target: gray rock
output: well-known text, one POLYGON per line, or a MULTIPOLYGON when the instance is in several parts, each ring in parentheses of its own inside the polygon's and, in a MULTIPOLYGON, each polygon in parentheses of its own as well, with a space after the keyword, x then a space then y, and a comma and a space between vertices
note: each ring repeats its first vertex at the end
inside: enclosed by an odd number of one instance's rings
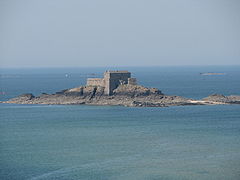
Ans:
POLYGON ((230 96, 226 96, 219 94, 215 94, 211 95, 205 98, 203 98, 203 101, 210 102, 215 102, 227 104, 240 104, 240 96, 234 95, 236 96, 232 95, 230 96))
POLYGON ((82 86, 74 88, 63 90, 54 94, 48 94, 44 93, 36 97, 31 94, 24 94, 10 100, 2 103, 32 104, 76 104, 99 105, 117 105, 137 107, 163 107, 172 106, 195 105, 202 105, 225 104, 240 104, 240 96, 226 96, 217 94, 211 95, 201 100, 195 100, 178 96, 173 96, 165 95, 159 90, 155 88, 149 88, 137 85, 121 85, 115 89, 112 96, 106 95, 104 93, 104 87, 96 86, 82 86))

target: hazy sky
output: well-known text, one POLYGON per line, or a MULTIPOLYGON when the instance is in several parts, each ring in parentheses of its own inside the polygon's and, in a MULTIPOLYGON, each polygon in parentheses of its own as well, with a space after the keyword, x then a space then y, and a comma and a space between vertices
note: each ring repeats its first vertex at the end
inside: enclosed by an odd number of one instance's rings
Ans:
POLYGON ((93 66, 135 66, 176 65, 225 65, 240 64, 240 0, 0 0, 0 67, 70 67, 93 66))

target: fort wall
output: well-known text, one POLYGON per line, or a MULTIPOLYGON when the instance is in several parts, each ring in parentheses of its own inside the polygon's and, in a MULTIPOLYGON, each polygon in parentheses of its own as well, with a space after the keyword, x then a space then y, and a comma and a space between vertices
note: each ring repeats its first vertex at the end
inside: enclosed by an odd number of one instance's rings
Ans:
POLYGON ((104 74, 104 78, 88 78, 87 81, 87 86, 99 86, 104 87, 104 94, 108 95, 112 95, 114 89, 116 89, 119 85, 124 84, 137 85, 136 78, 131 78, 131 73, 127 71, 106 71, 104 74))
POLYGON ((100 78, 88 78, 87 81, 87 86, 103 86, 104 87, 105 86, 104 81, 104 79, 100 78))
POLYGON ((115 89, 121 84, 127 84, 128 82, 128 78, 132 77, 131 76, 131 73, 127 71, 108 71, 104 73, 105 85, 105 94, 110 95, 112 94, 114 89, 115 89))
POLYGON ((131 85, 137 85, 137 79, 135 78, 128 78, 128 84, 131 85))

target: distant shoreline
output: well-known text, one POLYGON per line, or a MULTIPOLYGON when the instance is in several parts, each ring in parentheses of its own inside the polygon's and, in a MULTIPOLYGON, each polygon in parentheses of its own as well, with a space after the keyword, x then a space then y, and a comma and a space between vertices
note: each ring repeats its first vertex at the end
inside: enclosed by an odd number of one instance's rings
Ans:
POLYGON ((226 75, 226 73, 220 73, 212 72, 208 72, 206 73, 200 73, 200 75, 226 75))

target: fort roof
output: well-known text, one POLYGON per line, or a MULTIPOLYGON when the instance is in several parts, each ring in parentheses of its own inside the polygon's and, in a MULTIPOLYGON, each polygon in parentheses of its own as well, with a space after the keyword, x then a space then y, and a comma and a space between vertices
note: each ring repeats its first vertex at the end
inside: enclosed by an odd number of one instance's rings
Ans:
POLYGON ((126 70, 120 70, 122 71, 115 70, 117 71, 107 71, 105 72, 114 73, 130 73, 130 72, 126 70))

